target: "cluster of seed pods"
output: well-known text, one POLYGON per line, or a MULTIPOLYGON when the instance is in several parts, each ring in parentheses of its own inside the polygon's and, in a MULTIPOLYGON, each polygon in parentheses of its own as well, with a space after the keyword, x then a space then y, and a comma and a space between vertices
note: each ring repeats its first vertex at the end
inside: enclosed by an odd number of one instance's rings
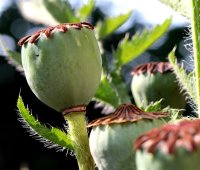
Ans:
POLYGON ((135 151, 132 150, 132 143, 138 136, 146 131, 155 127, 158 127, 165 123, 164 118, 168 116, 168 113, 158 112, 145 112, 141 110, 135 106, 131 104, 123 104, 117 108, 113 113, 102 118, 95 120, 88 124, 88 127, 93 127, 91 132, 89 142, 90 140, 90 149, 95 162, 97 166, 100 170, 119 170, 123 169, 128 170, 136 170, 135 161, 135 151))
MULTIPOLYGON (((76 118, 71 118, 69 115, 74 112, 84 112, 86 108, 85 106, 94 95, 99 85, 101 77, 102 65, 99 47, 93 32, 94 27, 90 24, 85 22, 79 23, 66 23, 40 30, 33 34, 22 38, 18 43, 22 48, 22 63, 27 81, 33 92, 40 100, 57 111, 62 112, 70 121, 74 122, 76 118)), ((115 112, 102 118, 93 121, 87 126, 92 128, 90 136, 90 149, 96 164, 99 169, 111 170, 122 170, 120 169, 132 170, 136 170, 135 159, 135 148, 137 152, 136 164, 140 165, 142 160, 145 160, 142 168, 141 165, 138 170, 146 170, 145 167, 150 168, 148 154, 153 154, 162 151, 162 158, 170 156, 177 152, 177 148, 183 148, 190 153, 197 151, 200 141, 200 121, 185 121, 171 125, 166 125, 160 129, 155 129, 141 136, 137 140, 137 137, 148 130, 165 124, 164 118, 168 116, 168 113, 158 112, 145 112, 131 104, 123 104, 117 108, 115 112), (134 149, 132 149, 132 143, 136 140, 134 149)), ((186 102, 178 92, 179 88, 175 82, 175 77, 172 73, 172 68, 170 64, 166 62, 154 62, 138 66, 132 72, 133 77, 132 84, 132 90, 133 96, 137 105, 141 107, 141 103, 145 103, 144 107, 150 102, 159 100, 164 97, 167 102, 173 97, 172 105, 182 109, 186 102), (162 80, 164 84, 167 94, 160 94, 162 90, 162 80)), ((157 170, 153 163, 151 163, 152 169, 157 170)), ((80 144, 77 142, 77 150, 78 152, 80 144)), ((85 129, 85 135, 87 139, 87 133, 85 129)))

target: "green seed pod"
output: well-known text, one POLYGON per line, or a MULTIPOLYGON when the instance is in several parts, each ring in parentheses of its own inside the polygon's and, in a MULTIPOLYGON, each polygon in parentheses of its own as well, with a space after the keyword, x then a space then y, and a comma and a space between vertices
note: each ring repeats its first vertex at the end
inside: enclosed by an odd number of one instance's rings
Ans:
POLYGON ((67 108, 87 104, 94 95, 100 83, 102 67, 100 52, 97 41, 94 34, 92 25, 82 22, 84 23, 68 23, 59 25, 42 30, 21 39, 18 44, 22 46, 22 63, 27 81, 34 94, 43 102, 57 111, 62 111, 67 108))
POLYGON ((109 115, 105 117, 93 121, 87 126, 92 128, 89 140, 90 147, 91 153, 97 166, 99 170, 135 170, 135 153, 132 149, 132 144, 135 139, 141 134, 146 131, 152 128, 157 127, 163 124, 164 122, 162 118, 167 116, 167 113, 154 112, 148 113, 144 112, 135 106, 131 104, 122 104, 116 111, 109 115))
POLYGON ((172 72, 172 67, 169 62, 153 62, 149 63, 140 65, 133 70, 132 73, 133 77, 132 79, 131 88, 132 94, 137 106, 145 108, 152 102, 158 101, 162 98, 164 99, 162 102, 163 107, 165 107, 169 106, 173 108, 178 108, 183 109, 185 106, 185 100, 184 96, 180 93, 180 88, 177 83, 175 75, 172 72))
POLYGON ((137 151, 136 152, 136 160, 137 170, 199 170, 200 164, 199 166, 200 154, 200 119, 195 120, 185 120, 180 122, 176 124, 172 124, 166 125, 158 129, 154 129, 139 137, 135 142, 134 147, 137 151))

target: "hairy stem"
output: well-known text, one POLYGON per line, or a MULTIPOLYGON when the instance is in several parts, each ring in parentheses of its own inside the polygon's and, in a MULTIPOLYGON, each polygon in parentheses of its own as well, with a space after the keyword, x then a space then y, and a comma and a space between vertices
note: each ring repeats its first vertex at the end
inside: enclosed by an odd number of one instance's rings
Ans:
POLYGON ((69 129, 69 133, 74 144, 74 149, 76 156, 78 162, 79 170, 94 170, 95 168, 94 162, 90 152, 89 143, 86 125, 85 118, 85 116, 83 112, 75 112, 65 115, 65 119, 68 121, 69 129))
POLYGON ((200 34, 200 22, 199 18, 200 14, 200 1, 198 0, 191 0, 191 7, 190 5, 191 10, 191 14, 192 32, 193 47, 194 57, 195 71, 196 81, 196 86, 197 102, 198 114, 199 116, 197 117, 200 117, 200 40, 199 42, 200 34))

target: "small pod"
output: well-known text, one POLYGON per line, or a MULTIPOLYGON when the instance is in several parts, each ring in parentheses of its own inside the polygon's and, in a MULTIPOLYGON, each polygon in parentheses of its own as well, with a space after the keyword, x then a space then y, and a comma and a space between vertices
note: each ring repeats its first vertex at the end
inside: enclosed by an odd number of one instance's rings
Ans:
POLYGON ((184 96, 180 93, 180 88, 177 82, 175 74, 173 74, 171 64, 168 62, 151 62, 149 63, 143 64, 138 66, 134 69, 133 70, 131 74, 133 76, 131 84, 131 89, 133 97, 137 106, 140 107, 146 108, 151 102, 155 102, 161 99, 163 99, 162 104, 163 107, 171 106, 169 107, 174 108, 184 109, 185 105, 185 100, 184 96))
POLYGON ((200 161, 200 119, 195 120, 186 120, 179 122, 175 124, 169 124, 157 129, 154 129, 142 135, 135 141, 134 145, 134 149, 136 149, 136 160, 137 170, 199 170, 200 168, 199 159, 200 161))
POLYGON ((102 64, 99 47, 93 31, 93 26, 88 23, 82 22, 80 23, 67 23, 44 29, 39 31, 32 35, 27 36, 21 39, 18 44, 22 47, 21 55, 22 57, 22 63, 27 81, 34 94, 44 103, 54 109, 61 112, 67 108, 87 104, 94 95, 100 83, 102 68, 102 64))
POLYGON ((135 153, 132 149, 132 142, 141 134, 146 131, 155 127, 158 127, 165 123, 163 118, 167 117, 168 113, 156 112, 150 112, 148 113, 144 112, 135 106, 131 104, 121 104, 116 111, 109 115, 99 119, 93 121, 89 123, 88 127, 92 127, 92 129, 89 140, 90 147, 91 153, 97 166, 99 170, 136 170, 135 163, 135 153))

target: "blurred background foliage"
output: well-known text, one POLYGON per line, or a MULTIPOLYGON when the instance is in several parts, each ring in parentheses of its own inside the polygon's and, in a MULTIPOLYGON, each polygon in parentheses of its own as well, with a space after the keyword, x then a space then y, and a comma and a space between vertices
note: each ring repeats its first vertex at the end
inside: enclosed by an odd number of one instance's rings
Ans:
POLYGON ((188 20, 168 7, 155 0, 95 0, 72 0, 68 1, 64 0, 1 0, 0 3, 0 99, 1 112, 0 127, 1 136, 0 145, 0 170, 46 170, 67 169, 74 170, 78 169, 75 158, 66 152, 58 152, 44 148, 42 144, 26 134, 26 130, 22 128, 17 116, 16 105, 17 98, 20 92, 25 102, 40 122, 44 123, 47 127, 52 126, 65 130, 64 126, 65 122, 61 115, 43 104, 35 97, 29 88, 23 75, 23 70, 20 66, 20 47, 16 44, 20 38, 42 28, 64 22, 72 22, 87 21, 91 23, 95 26, 95 32, 99 40, 102 54, 104 73, 100 87, 96 95, 96 99, 89 104, 87 108, 87 115, 89 121, 102 116, 111 112, 113 108, 124 102, 134 102, 130 93, 131 70, 139 64, 151 61, 168 61, 167 57, 171 50, 176 46, 175 54, 179 62, 183 62, 184 67, 189 71, 193 69, 192 59, 189 52, 191 41, 185 38, 189 34, 188 25, 188 20), (105 106, 95 100, 107 102, 109 105, 105 106), (66 153, 68 155, 66 160, 66 153))

